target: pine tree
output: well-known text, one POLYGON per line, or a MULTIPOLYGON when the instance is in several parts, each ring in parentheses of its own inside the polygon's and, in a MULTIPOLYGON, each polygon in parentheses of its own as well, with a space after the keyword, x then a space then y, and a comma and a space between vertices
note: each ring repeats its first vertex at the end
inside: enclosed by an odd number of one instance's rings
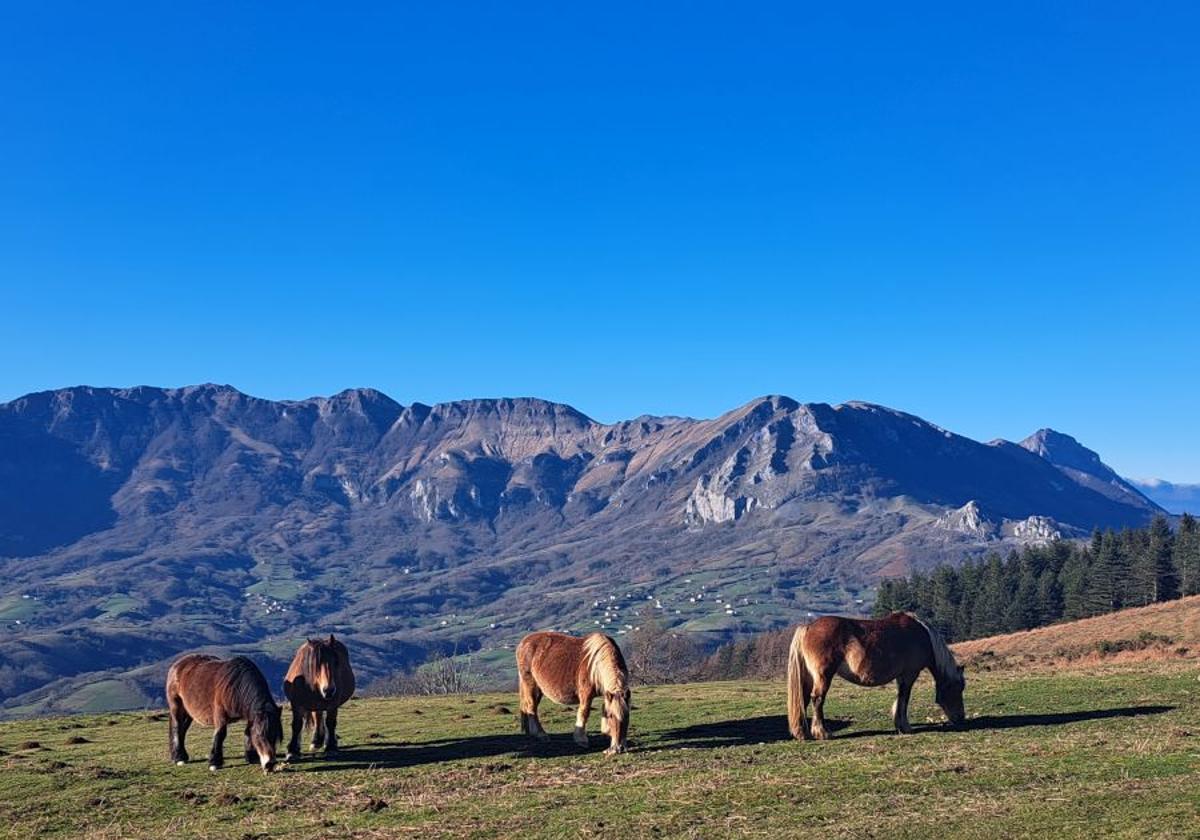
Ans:
POLYGON ((1094 549, 1084 549, 1073 554, 1064 564, 1059 576, 1063 600, 1063 617, 1072 620, 1088 616, 1086 598, 1088 590, 1089 569, 1099 548, 1098 531, 1092 542, 1094 549))
POLYGON ((1062 618, 1063 612, 1063 599, 1062 590, 1058 576, 1053 568, 1049 567, 1044 569, 1038 578, 1037 595, 1036 626, 1051 624, 1062 618))
POLYGON ((939 633, 949 640, 954 640, 954 620, 960 596, 958 575, 950 566, 940 566, 929 579, 929 601, 925 615, 939 633))
POLYGON ((1181 594, 1186 595, 1200 594, 1200 527, 1192 514, 1184 513, 1180 520, 1175 538, 1174 556, 1177 573, 1179 574, 1181 594))
POLYGON ((1038 578, 1034 571, 1034 563, 1023 560, 1019 564, 1019 573, 1015 592, 1005 612, 1005 630, 1011 632, 1028 629, 1038 625, 1038 578))
POLYGON ((999 555, 991 553, 988 557, 981 576, 979 593, 972 618, 971 635, 976 638, 997 634, 1004 630, 1004 614, 1008 601, 1005 590, 1004 573, 1004 565, 999 555))
POLYGON ((1165 516, 1159 514, 1154 517, 1146 534, 1140 538, 1138 551, 1134 559, 1132 581, 1137 591, 1139 603, 1151 603, 1173 599, 1178 596, 1178 581, 1173 554, 1173 535, 1165 516))
POLYGON ((1105 533, 1100 542, 1099 550, 1088 570, 1086 586, 1083 598, 1083 615, 1092 616, 1104 614, 1118 608, 1121 596, 1120 584, 1124 563, 1123 554, 1120 547, 1120 539, 1110 531, 1105 533))

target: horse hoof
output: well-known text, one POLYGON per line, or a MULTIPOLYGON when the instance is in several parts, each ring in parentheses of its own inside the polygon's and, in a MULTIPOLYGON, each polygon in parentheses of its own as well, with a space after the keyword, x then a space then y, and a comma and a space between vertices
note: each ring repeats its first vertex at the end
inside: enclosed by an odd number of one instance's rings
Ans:
POLYGON ((297 752, 288 752, 285 757, 285 762, 298 762, 300 759, 300 754, 297 752))
POLYGON ((221 769, 219 765, 211 764, 210 764, 208 769, 212 772, 216 772, 220 770, 221 769))
POLYGON ((175 763, 176 766, 186 766, 187 762, 184 760, 176 760, 175 763))

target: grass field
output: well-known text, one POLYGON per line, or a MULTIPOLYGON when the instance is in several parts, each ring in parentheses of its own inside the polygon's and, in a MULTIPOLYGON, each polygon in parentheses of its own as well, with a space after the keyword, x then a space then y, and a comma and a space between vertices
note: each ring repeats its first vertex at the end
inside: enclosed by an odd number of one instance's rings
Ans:
POLYGON ((1195 659, 1200 648, 1200 595, 1198 595, 1031 630, 958 643, 952 646, 959 659, 968 665, 1012 667, 1025 667, 1074 661, 1081 665, 1103 659, 1133 661, 1188 657, 1195 659))
POLYGON ((193 763, 177 769, 165 760, 166 722, 158 715, 143 713, 33 720, 0 725, 0 830, 13 837, 269 837, 514 836, 538 837, 779 836, 811 831, 823 837, 1196 837, 1200 820, 1200 686, 1194 661, 1105 666, 1067 674, 994 672, 973 676, 968 686, 969 732, 947 732, 938 726, 927 679, 915 690, 912 720, 927 723, 907 738, 891 734, 887 713, 892 693, 836 684, 826 709, 838 723, 834 741, 802 744, 785 739, 781 684, 725 683, 636 689, 630 753, 606 759, 598 734, 589 753, 579 752, 570 739, 572 712, 546 703, 544 721, 555 737, 549 744, 532 744, 518 734, 513 696, 484 695, 351 701, 342 718, 343 751, 334 759, 309 758, 269 777, 235 759, 241 739, 230 734, 226 770, 213 774, 204 765, 210 731, 193 728, 189 743, 193 763))

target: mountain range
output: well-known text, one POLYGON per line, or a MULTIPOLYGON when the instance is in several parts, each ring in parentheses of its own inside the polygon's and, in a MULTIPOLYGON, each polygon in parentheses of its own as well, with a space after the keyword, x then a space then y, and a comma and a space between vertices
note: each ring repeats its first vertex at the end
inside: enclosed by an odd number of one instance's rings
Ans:
POLYGON ((1139 480, 1135 479, 1130 482, 1139 492, 1172 514, 1181 514, 1187 512, 1195 513, 1200 510, 1200 484, 1192 483, 1174 483, 1157 479, 1139 480))
POLYGON ((204 385, 176 389, 80 387, 30 394, 0 406, 0 714, 102 709, 156 702, 166 661, 181 651, 200 647, 255 653, 275 675, 303 636, 334 631, 349 639, 366 679, 420 661, 431 649, 473 651, 482 665, 508 662, 512 642, 531 628, 604 629, 619 637, 645 620, 718 638, 785 625, 810 612, 865 609, 878 579, 1019 544, 1086 535, 1093 528, 1143 524, 1161 508, 1071 437, 1045 428, 1019 443, 977 442, 900 411, 859 401, 833 406, 768 395, 709 420, 646 416, 611 424, 596 422, 572 407, 531 398, 402 405, 376 390, 358 389, 300 401, 259 400, 228 386, 204 385))

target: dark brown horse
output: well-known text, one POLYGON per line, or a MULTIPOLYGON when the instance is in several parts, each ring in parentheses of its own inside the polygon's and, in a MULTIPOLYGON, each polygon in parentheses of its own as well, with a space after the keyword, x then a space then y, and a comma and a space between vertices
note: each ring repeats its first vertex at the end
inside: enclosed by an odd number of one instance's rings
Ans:
POLYGON ((275 703, 265 678, 256 665, 245 657, 236 657, 226 660, 202 654, 188 654, 176 660, 168 671, 165 690, 169 713, 169 752, 171 760, 181 765, 189 760, 185 745, 186 734, 193 720, 215 728, 208 769, 215 771, 223 766, 223 744, 229 723, 245 719, 245 758, 248 763, 259 762, 267 773, 276 766, 276 747, 282 740, 281 708, 275 703))
POLYGON ((811 737, 822 740, 829 737, 824 721, 823 706, 834 674, 862 686, 881 686, 895 680, 899 687, 892 709, 894 725, 899 733, 911 733, 907 712, 911 688, 922 670, 929 669, 935 681, 937 702, 956 727, 965 724, 963 697, 965 680, 963 671, 938 633, 912 614, 896 612, 878 621, 826 616, 796 630, 789 649, 787 688, 789 729, 796 739, 807 739, 811 735, 806 727, 805 712, 811 699, 813 707, 811 737))
POLYGON ((299 760, 300 754, 300 737, 306 721, 313 733, 311 745, 313 750, 323 748, 328 755, 337 750, 336 732, 339 708, 354 695, 355 679, 350 664, 347 648, 331 634, 328 639, 309 639, 298 648, 284 681, 284 691, 291 704, 292 717, 291 736, 287 749, 287 761, 299 760))
POLYGON ((620 649, 610 637, 597 632, 582 638, 544 630, 525 636, 515 650, 518 670, 521 730, 542 740, 548 737, 540 723, 536 709, 544 693, 563 706, 578 703, 574 740, 582 746, 588 746, 586 726, 594 696, 603 696, 602 733, 610 736, 610 746, 606 751, 607 756, 625 751, 627 739, 631 693, 628 687, 628 671, 620 649))

